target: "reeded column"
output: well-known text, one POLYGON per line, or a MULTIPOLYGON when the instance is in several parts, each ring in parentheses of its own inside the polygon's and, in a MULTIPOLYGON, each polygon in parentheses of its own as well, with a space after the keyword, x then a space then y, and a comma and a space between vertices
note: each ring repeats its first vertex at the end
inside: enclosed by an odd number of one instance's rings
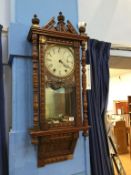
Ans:
MULTIPOLYGON (((86 82, 86 47, 87 41, 84 41, 84 39, 81 43, 82 56, 81 60, 82 64, 82 88, 83 104, 83 125, 85 129, 83 131, 83 135, 86 136, 88 135, 88 117, 87 104, 88 106, 87 101, 86 82)), ((79 29, 81 36, 85 36, 86 35, 85 32, 86 23, 82 22, 79 27, 79 29)))

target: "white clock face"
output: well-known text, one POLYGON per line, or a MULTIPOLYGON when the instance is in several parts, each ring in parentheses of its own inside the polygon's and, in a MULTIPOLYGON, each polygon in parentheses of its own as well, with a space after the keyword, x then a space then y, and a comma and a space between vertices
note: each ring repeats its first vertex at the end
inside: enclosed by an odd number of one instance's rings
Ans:
POLYGON ((66 77, 68 76, 73 72, 74 68, 74 55, 72 49, 71 49, 68 47, 61 46, 57 45, 52 45, 50 46, 49 46, 45 52, 45 65, 48 71, 53 75, 57 77, 66 77))

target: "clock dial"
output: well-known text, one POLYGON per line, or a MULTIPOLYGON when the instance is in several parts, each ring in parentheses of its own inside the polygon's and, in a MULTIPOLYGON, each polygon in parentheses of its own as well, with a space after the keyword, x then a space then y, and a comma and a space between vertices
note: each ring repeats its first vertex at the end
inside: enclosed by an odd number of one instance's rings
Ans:
POLYGON ((68 76, 73 72, 74 68, 74 55, 72 49, 71 49, 67 47, 56 45, 52 45, 48 47, 45 53, 45 65, 48 71, 53 75, 57 77, 62 77, 60 78, 68 76))

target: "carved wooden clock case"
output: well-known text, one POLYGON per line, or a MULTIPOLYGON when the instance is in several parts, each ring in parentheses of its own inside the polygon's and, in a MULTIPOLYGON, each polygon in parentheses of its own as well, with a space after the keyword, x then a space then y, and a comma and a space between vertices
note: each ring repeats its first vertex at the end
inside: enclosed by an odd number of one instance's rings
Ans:
POLYGON ((85 33, 85 29, 81 27, 80 30, 80 34, 77 32, 69 20, 67 21, 67 25, 64 21, 65 18, 61 12, 57 18, 58 20, 57 24, 55 24, 55 19, 51 18, 49 22, 43 27, 39 27, 39 20, 35 14, 32 20, 32 25, 29 32, 28 36, 28 40, 32 43, 32 51, 33 73, 33 98, 34 120, 34 125, 32 129, 30 129, 30 134, 32 138, 32 144, 38 145, 38 165, 39 167, 49 163, 72 159, 74 150, 79 136, 79 131, 83 129, 83 135, 86 136, 88 129, 87 111, 86 88, 86 71, 85 67, 86 63, 85 53, 85 45, 88 38, 85 33), (81 59, 82 67, 80 61, 80 48, 81 50, 81 59))

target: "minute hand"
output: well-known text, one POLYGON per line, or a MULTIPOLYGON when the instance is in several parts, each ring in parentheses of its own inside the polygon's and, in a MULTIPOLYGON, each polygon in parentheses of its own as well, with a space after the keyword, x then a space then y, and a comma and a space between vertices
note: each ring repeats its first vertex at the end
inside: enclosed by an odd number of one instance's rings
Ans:
POLYGON ((61 60, 58 61, 61 63, 62 63, 64 67, 69 68, 70 68, 70 66, 66 64, 61 60))

